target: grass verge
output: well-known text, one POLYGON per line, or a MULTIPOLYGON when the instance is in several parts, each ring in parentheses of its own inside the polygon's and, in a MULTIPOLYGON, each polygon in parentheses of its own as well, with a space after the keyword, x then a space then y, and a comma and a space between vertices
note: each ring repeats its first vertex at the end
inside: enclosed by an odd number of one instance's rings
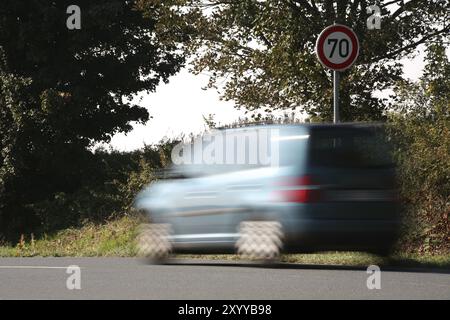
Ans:
MULTIPOLYGON (((319 253, 297 254, 286 254, 282 256, 281 261, 287 263, 293 263, 307 265, 330 265, 360 267, 366 267, 370 265, 375 265, 389 267, 427 268, 445 269, 450 270, 450 254, 446 255, 429 255, 407 254, 394 254, 389 257, 382 257, 362 252, 321 252, 319 253)), ((236 255, 228 254, 230 255, 176 255, 177 258, 213 260, 240 261, 236 255)))
POLYGON ((0 257, 26 257, 41 256, 45 257, 50 256, 73 256, 78 257, 82 256, 86 257, 105 256, 133 256, 136 254, 133 241, 135 235, 134 231, 141 221, 135 217, 125 216, 100 225, 91 223, 86 224, 80 228, 71 228, 60 231, 53 235, 34 240, 29 236, 15 245, 4 245, 0 246, 0 257))
MULTIPOLYGON (((125 216, 100 225, 89 223, 79 228, 72 228, 64 230, 50 236, 45 236, 41 239, 33 240, 29 237, 25 237, 24 240, 15 245, 0 245, 0 257, 26 257, 41 256, 45 257, 52 256, 57 257, 61 256, 88 257, 118 257, 135 257, 136 253, 133 240, 134 240, 136 227, 142 222, 141 218, 130 216, 125 216)), ((282 256, 282 262, 317 265, 367 266, 373 264, 381 266, 416 267, 450 269, 450 254, 440 255, 396 254, 388 258, 384 258, 366 253, 356 252, 323 252, 325 253, 302 254, 290 254, 282 256)), ((177 258, 202 259, 238 261, 238 256, 231 255, 176 255, 177 258)))

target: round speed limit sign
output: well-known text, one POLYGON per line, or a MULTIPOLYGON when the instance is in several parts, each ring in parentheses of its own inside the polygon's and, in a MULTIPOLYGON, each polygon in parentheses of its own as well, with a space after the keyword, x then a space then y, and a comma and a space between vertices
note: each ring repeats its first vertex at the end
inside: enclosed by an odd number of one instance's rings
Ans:
POLYGON ((324 29, 319 36, 316 43, 316 53, 323 66, 336 71, 341 71, 347 69, 353 64, 357 57, 359 52, 359 44, 357 36, 352 29, 344 25, 334 24, 324 29))

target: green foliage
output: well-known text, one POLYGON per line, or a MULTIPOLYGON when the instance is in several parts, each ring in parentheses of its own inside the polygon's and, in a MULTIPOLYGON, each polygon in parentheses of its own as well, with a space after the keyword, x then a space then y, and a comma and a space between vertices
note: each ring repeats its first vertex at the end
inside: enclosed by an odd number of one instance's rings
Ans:
POLYGON ((418 83, 405 82, 398 85, 396 91, 396 101, 394 105, 398 111, 391 115, 390 122, 391 136, 396 146, 396 156, 399 172, 401 191, 406 216, 405 235, 402 244, 403 250, 426 252, 449 252, 450 248, 450 132, 450 63, 445 53, 445 48, 441 40, 428 45, 426 58, 427 64, 422 77, 418 83))
POLYGON ((155 146, 145 146, 142 150, 135 152, 136 156, 136 169, 130 172, 129 173, 125 182, 119 185, 119 189, 123 205, 123 210, 126 212, 132 210, 132 203, 138 192, 151 182, 163 177, 163 173, 171 163, 170 156, 172 148, 178 141, 176 140, 164 140, 155 146))
POLYGON ((107 195, 111 187, 102 184, 110 178, 98 157, 87 149, 97 141, 108 141, 113 134, 132 130, 131 122, 145 123, 149 117, 147 110, 131 101, 133 94, 143 91, 154 91, 160 81, 167 82, 169 77, 177 72, 185 61, 178 47, 182 38, 166 37, 173 27, 164 25, 164 3, 153 6, 151 13, 144 17, 135 7, 137 1, 111 0, 88 1, 83 0, 76 3, 81 9, 81 30, 70 30, 66 27, 67 9, 72 1, 2 0, 0 7, 0 237, 31 230, 44 224, 59 226, 59 222, 51 222, 54 218, 67 215, 67 221, 78 221, 84 216, 76 216, 84 206, 93 209, 84 215, 103 215, 116 205, 116 200, 107 195))
POLYGON ((177 42, 167 40, 165 31, 158 22, 160 18, 158 9, 161 5, 154 8, 152 14, 145 17, 134 9, 135 1, 112 0, 90 1, 78 1, 82 16, 82 30, 68 30, 66 26, 66 9, 72 1, 44 2, 37 0, 4 0, 0 12, 0 44, 4 50, 10 73, 31 78, 33 82, 30 88, 33 96, 37 97, 50 90, 54 99, 58 94, 66 103, 46 103, 45 111, 54 115, 52 127, 57 129, 60 139, 71 140, 76 139, 88 143, 89 139, 106 140, 116 131, 127 131, 131 130, 130 121, 147 121, 148 113, 142 106, 138 106, 123 98, 131 98, 134 93, 144 90, 153 91, 161 80, 167 82, 169 76, 177 72, 184 60, 183 56, 176 52, 177 42))
POLYGON ((397 118, 391 120, 392 129, 395 133, 397 140, 405 140, 397 144, 396 156, 398 165, 402 199, 405 215, 405 233, 402 245, 404 249, 410 251, 439 252, 448 252, 450 248, 450 225, 449 221, 450 209, 450 122, 441 120, 432 122, 426 122, 418 123, 414 120, 397 118))
MULTIPOLYGON (((185 18, 178 24, 181 29, 185 28, 185 22, 188 17, 195 35, 189 43, 188 52, 194 55, 194 72, 208 73, 210 77, 209 87, 216 88, 221 92, 224 99, 233 100, 237 106, 251 111, 296 108, 307 113, 312 118, 322 121, 332 119, 332 74, 320 65, 315 55, 315 41, 323 28, 336 22, 351 26, 358 35, 361 47, 360 54, 355 66, 341 74, 341 117, 343 121, 383 120, 389 101, 374 96, 374 92, 388 88, 402 77, 402 68, 399 59, 413 52, 417 45, 449 31, 448 20, 448 4, 444 1, 423 0, 405 1, 387 1, 380 5, 382 22, 381 30, 368 30, 366 23, 368 16, 365 7, 375 3, 365 1, 291 0, 282 1, 276 0, 259 1, 255 0, 233 1, 211 0, 177 0, 172 2, 171 12, 183 12, 185 18)), ((164 0, 142 0, 141 3, 167 2, 164 0)))
MULTIPOLYGON (((72 192, 58 192, 51 198, 29 204, 28 208, 34 212, 40 223, 40 227, 34 227, 33 230, 36 235, 51 232, 69 227, 81 226, 88 222, 99 223, 112 218, 127 215, 132 212, 132 203, 137 193, 146 185, 157 178, 156 172, 164 167, 166 154, 164 148, 172 141, 166 141, 157 146, 147 146, 139 151, 130 152, 106 151, 98 148, 92 155, 96 170, 92 174, 90 181, 72 192)), ((26 233, 22 227, 21 233, 26 233)))

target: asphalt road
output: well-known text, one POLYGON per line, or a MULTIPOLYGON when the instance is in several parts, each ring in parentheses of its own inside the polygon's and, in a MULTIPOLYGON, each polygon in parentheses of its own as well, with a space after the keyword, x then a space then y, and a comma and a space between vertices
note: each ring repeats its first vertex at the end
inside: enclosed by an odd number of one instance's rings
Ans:
POLYGON ((450 299, 450 271, 411 271, 381 270, 381 289, 368 290, 366 283, 369 276, 364 269, 357 269, 334 267, 303 266, 287 264, 277 266, 260 266, 230 262, 214 262, 181 260, 169 265, 146 265, 135 259, 127 258, 0 258, 0 299, 450 299), (65 273, 70 265, 79 265, 81 275, 80 279, 81 289, 67 290, 66 281, 71 274, 65 273))

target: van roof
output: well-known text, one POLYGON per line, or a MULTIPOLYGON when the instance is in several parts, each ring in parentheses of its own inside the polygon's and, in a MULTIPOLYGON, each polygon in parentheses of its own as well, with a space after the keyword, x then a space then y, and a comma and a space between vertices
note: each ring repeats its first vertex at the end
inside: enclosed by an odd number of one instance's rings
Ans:
POLYGON ((217 129, 221 130, 234 131, 245 131, 249 129, 254 129, 281 128, 303 128, 309 130, 315 128, 367 128, 380 127, 385 124, 381 122, 346 122, 334 124, 335 123, 307 123, 285 124, 264 124, 259 122, 257 123, 252 123, 246 124, 240 127, 231 128, 227 128, 223 127, 217 129))

